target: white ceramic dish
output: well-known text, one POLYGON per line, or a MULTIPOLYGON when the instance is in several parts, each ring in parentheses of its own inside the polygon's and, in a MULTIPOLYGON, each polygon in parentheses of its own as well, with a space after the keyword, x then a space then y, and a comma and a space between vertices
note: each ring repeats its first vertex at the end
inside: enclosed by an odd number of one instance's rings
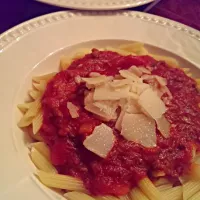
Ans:
POLYGON ((45 3, 54 5, 62 7, 77 9, 86 10, 115 10, 128 8, 140 6, 154 1, 155 0, 37 0, 44 3, 45 3))
POLYGON ((25 137, 24 133, 16 125, 21 113, 16 108, 17 104, 24 101, 27 91, 31 86, 31 77, 36 74, 48 73, 57 69, 60 55, 64 53, 71 53, 81 47, 93 47, 114 46, 129 41, 139 41, 148 44, 147 47, 160 54, 169 55, 178 59, 183 67, 191 67, 194 73, 199 77, 200 59, 199 55, 200 49, 200 33, 193 29, 178 23, 159 17, 147 14, 136 12, 110 12, 99 15, 99 12, 59 12, 40 17, 29 21, 11 29, 0 36, 0 75, 1 99, 0 107, 1 113, 1 129, 0 152, 1 161, 0 168, 0 199, 12 200, 10 199, 30 200, 41 199, 45 200, 52 199, 60 199, 60 196, 52 192, 37 181, 33 174, 35 169, 29 159, 27 145, 30 139, 25 137))

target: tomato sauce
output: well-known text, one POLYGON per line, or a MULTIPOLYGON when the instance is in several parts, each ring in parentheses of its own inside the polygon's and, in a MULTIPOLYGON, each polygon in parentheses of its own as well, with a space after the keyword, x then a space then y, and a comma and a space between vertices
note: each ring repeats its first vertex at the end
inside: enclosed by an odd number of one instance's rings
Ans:
POLYGON ((183 71, 179 69, 170 67, 164 62, 159 62, 148 56, 122 56, 114 52, 106 51, 100 51, 93 49, 92 53, 85 56, 84 58, 74 61, 67 70, 59 72, 48 84, 42 99, 42 107, 44 115, 43 125, 41 129, 41 135, 45 142, 49 145, 51 152, 51 159, 54 166, 58 169, 59 173, 81 178, 84 182, 87 189, 94 195, 114 195, 118 196, 128 193, 130 189, 136 185, 140 179, 147 175, 152 178, 152 172, 156 170, 163 170, 168 178, 175 178, 189 171, 192 154, 192 145, 195 144, 198 146, 200 142, 200 110, 198 106, 200 98, 195 81, 185 75, 183 71), (87 77, 90 72, 96 72, 107 75, 116 75, 120 69, 127 69, 133 65, 151 68, 153 74, 161 76, 167 79, 167 86, 172 94, 173 98, 167 107, 166 117, 171 124, 170 138, 164 139, 157 129, 157 147, 153 148, 145 148, 138 144, 128 141, 121 137, 118 131, 114 129, 115 122, 111 122, 107 123, 113 130, 117 138, 115 145, 107 157, 104 159, 87 150, 83 145, 83 141, 87 135, 91 134, 95 126, 103 123, 93 115, 84 109, 84 91, 87 89, 84 84, 76 84, 75 79, 76 75, 87 77), (79 118, 72 119, 67 108, 68 100, 79 108, 79 118))

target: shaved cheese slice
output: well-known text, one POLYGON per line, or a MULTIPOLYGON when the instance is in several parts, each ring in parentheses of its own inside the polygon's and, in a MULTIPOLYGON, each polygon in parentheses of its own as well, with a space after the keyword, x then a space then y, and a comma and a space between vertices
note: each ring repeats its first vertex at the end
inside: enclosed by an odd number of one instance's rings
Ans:
POLYGON ((166 112, 166 108, 164 103, 163 102, 159 97, 157 93, 150 88, 147 88, 139 97, 138 104, 139 102, 139 104, 145 112, 146 113, 154 119, 156 120, 157 119, 161 118, 164 113, 166 112))
POLYGON ((67 107, 72 118, 78 118, 79 116, 78 112, 79 108, 74 105, 73 103, 69 102, 67 102, 67 107))
POLYGON ((139 77, 135 75, 136 74, 129 72, 131 71, 125 70, 120 70, 119 72, 121 76, 127 79, 134 81, 138 81, 139 79, 139 77))
POLYGON ((126 113, 123 118, 122 123, 122 128, 121 135, 125 138, 130 141, 133 141, 142 145, 146 147, 155 147, 156 145, 156 130, 155 121, 152 119, 148 117, 143 114, 128 114, 126 113))
POLYGON ((104 121, 108 121, 117 119, 117 115, 116 112, 112 113, 112 115, 109 115, 103 111, 99 108, 92 104, 87 104, 85 107, 86 110, 98 116, 100 119, 104 121))
POLYGON ((145 83, 137 83, 136 88, 137 94, 139 95, 143 93, 146 89, 150 88, 150 85, 145 83))
POLYGON ((136 100, 130 98, 126 100, 128 101, 127 102, 124 109, 127 113, 136 114, 142 113, 141 112, 141 110, 136 100))
POLYGON ((122 122, 125 112, 123 109, 120 113, 120 114, 116 122, 115 127, 117 130, 121 131, 122 127, 122 122))
POLYGON ((110 86, 114 88, 120 87, 131 84, 132 82, 132 81, 127 79, 123 79, 121 80, 114 80, 108 84, 110 85, 110 86))
POLYGON ((170 124, 164 115, 162 115, 162 117, 156 120, 157 126, 158 129, 163 136, 163 137, 168 138, 170 135, 170 124))
POLYGON ((109 152, 110 152, 114 145, 115 141, 115 137, 111 128, 106 125, 102 123, 101 125, 95 127, 95 128, 92 134, 85 139, 83 143, 86 148, 96 154, 103 158, 106 158, 109 152))
POLYGON ((129 72, 130 71, 136 75, 136 76, 141 77, 143 73, 143 72, 140 70, 141 69, 136 66, 132 66, 129 68, 129 72))
POLYGON ((118 102, 116 101, 96 101, 98 102, 94 102, 93 105, 94 105, 99 108, 99 109, 105 113, 110 116, 116 116, 116 110, 118 106, 118 102))
POLYGON ((102 75, 98 76, 89 78, 82 78, 82 81, 86 82, 86 84, 93 85, 97 86, 113 79, 113 77, 109 76, 102 75))
POLYGON ((93 103, 93 98, 94 92, 90 92, 86 94, 84 99, 84 103, 85 105, 93 103))
POLYGON ((126 85, 122 87, 115 89, 114 89, 107 84, 103 85, 102 85, 95 88, 94 96, 94 100, 96 101, 101 100, 118 100, 122 98, 126 98, 129 94, 130 86, 128 85, 126 85))

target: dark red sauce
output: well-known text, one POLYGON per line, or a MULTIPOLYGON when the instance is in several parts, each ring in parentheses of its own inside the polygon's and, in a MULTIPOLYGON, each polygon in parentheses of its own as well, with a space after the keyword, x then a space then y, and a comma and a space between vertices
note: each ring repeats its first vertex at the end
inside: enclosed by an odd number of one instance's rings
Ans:
POLYGON ((42 107, 44 114, 44 121, 41 130, 41 136, 51 149, 51 159, 54 166, 58 169, 59 173, 81 178, 84 182, 87 189, 94 195, 105 195, 109 194, 116 195, 122 195, 127 193, 142 178, 147 175, 151 176, 152 171, 159 170, 163 170, 169 178, 175 178, 189 171, 193 144, 199 145, 200 141, 200 111, 198 104, 200 100, 195 81, 185 75, 183 71, 179 69, 171 68, 164 62, 159 62, 148 56, 122 56, 116 53, 108 51, 102 52, 94 49, 92 53, 85 56, 84 58, 74 61, 66 71, 59 72, 48 84, 42 100, 42 107), (112 150, 105 160, 101 158, 86 149, 82 144, 84 139, 87 135, 91 134, 95 126, 101 124, 100 120, 96 119, 94 115, 84 110, 83 104, 85 85, 78 85, 73 78, 78 75, 87 77, 90 72, 97 72, 107 75, 116 75, 120 69, 127 69, 133 65, 149 67, 152 69, 152 74, 158 75, 166 78, 168 83, 167 85, 173 96, 172 102, 168 105, 168 110, 166 116, 171 124, 171 137, 165 140, 157 130, 157 147, 153 148, 145 148, 133 142, 127 141, 120 136, 118 131, 114 129, 114 121, 107 124, 112 128, 118 139, 112 150), (67 101, 73 102, 79 109, 80 118, 72 119, 67 108, 67 101))

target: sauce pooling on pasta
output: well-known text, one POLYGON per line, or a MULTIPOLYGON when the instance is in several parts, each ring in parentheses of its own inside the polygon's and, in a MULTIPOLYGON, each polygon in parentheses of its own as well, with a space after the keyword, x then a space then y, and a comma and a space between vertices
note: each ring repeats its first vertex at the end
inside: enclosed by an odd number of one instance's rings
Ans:
POLYGON ((41 135, 45 142, 49 145, 51 152, 51 159, 53 164, 57 169, 59 173, 81 178, 84 182, 87 189, 94 195, 107 195, 109 194, 119 196, 128 193, 130 189, 136 185, 140 179, 147 175, 152 176, 152 172, 157 171, 163 171, 167 177, 175 179, 189 170, 192 157, 192 148, 194 143, 198 148, 200 137, 200 109, 197 104, 200 100, 195 81, 185 75, 183 71, 179 69, 169 67, 165 62, 159 62, 148 56, 122 56, 117 53, 109 51, 100 51, 93 49, 92 53, 85 56, 84 58, 74 61, 67 70, 59 72, 48 84, 42 99, 42 108, 44 116, 43 124, 41 130, 41 135), (120 70, 129 68, 133 66, 143 66, 151 69, 152 74, 158 75, 167 79, 167 86, 172 94, 173 98, 169 105, 165 116, 171 125, 170 133, 170 137, 166 139, 157 131, 157 146, 153 148, 146 148, 136 143, 125 140, 114 127, 116 123, 111 121, 105 124, 112 128, 117 139, 114 146, 109 154, 105 159, 98 156, 86 149, 83 145, 84 139, 93 132, 94 128, 103 122, 84 109, 84 93, 87 89, 84 83, 78 85, 75 80, 76 76, 88 77, 91 72, 97 72, 104 75, 111 76, 118 74, 120 70), (72 102, 79 110, 79 117, 72 119, 67 106, 68 101, 72 102))

